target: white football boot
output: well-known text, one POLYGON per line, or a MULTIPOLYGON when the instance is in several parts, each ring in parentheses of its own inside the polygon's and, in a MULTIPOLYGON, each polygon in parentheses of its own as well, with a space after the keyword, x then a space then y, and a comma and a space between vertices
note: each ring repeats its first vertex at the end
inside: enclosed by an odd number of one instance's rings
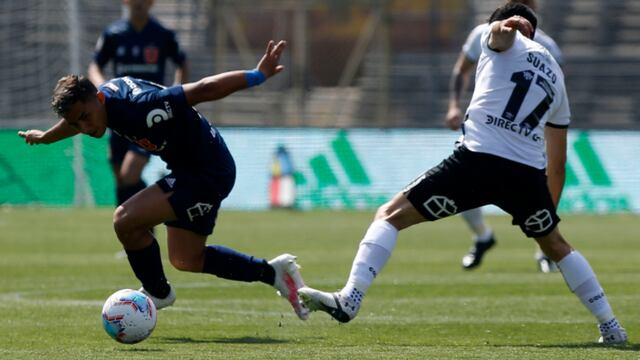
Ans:
POLYGON ((156 307, 157 310, 173 305, 176 299, 176 294, 173 288, 173 287, 170 286, 170 291, 168 295, 164 298, 158 298, 154 296, 149 293, 142 287, 138 290, 150 298, 153 302, 156 307))
POLYGON ((296 291, 304 286, 304 282, 299 271, 300 266, 296 262, 296 256, 289 254, 282 254, 267 263, 275 269, 275 279, 273 287, 277 289, 277 294, 288 300, 292 306, 297 316, 302 320, 307 320, 309 315, 309 310, 300 300, 296 291))
POLYGON ((359 305, 356 305, 353 301, 337 292, 332 293, 324 292, 308 287, 304 287, 298 290, 298 295, 306 306, 311 311, 318 311, 318 310, 326 312, 339 322, 346 323, 355 318, 359 309, 359 305))
POLYGON ((599 338, 598 342, 603 344, 612 345, 619 345, 626 344, 628 339, 627 333, 626 333, 625 329, 620 327, 621 328, 612 329, 600 334, 603 335, 599 338))

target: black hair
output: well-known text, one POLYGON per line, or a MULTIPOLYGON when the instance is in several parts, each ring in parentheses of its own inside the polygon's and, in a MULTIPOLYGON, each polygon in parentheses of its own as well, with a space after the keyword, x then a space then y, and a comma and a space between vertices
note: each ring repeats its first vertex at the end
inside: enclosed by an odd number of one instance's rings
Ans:
POLYGON ((533 38, 535 34, 537 27, 537 17, 535 13, 532 9, 525 5, 518 3, 512 2, 504 5, 496 9, 491 15, 488 21, 490 23, 496 21, 505 20, 513 16, 520 16, 528 20, 531 24, 533 28, 533 32, 530 37, 533 38))
POLYGON ((56 114, 61 117, 65 116, 73 105, 78 101, 85 102, 95 95, 97 91, 96 87, 86 77, 77 75, 67 75, 59 80, 54 90, 51 103, 51 106, 56 114))

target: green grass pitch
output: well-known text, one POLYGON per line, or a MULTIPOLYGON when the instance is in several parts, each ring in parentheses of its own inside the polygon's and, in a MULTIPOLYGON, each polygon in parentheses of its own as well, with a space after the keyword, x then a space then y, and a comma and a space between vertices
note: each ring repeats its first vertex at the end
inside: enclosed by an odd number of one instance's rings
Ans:
MULTIPOLYGON (((157 326, 150 339, 135 345, 117 344, 102 329, 100 311, 104 300, 116 289, 139 287, 126 260, 115 256, 120 249, 111 227, 111 210, 16 208, 0 208, 0 359, 237 359, 385 359, 640 359, 640 218, 636 216, 564 216, 560 227, 566 238, 588 258, 595 270, 618 317, 630 335, 630 345, 611 349, 594 344, 599 334, 591 316, 567 288, 560 274, 538 274, 533 257, 534 242, 523 237, 518 228, 510 225, 510 218, 498 216, 488 218, 497 233, 498 244, 487 256, 485 264, 474 272, 463 272, 459 260, 470 245, 470 235, 459 217, 416 226, 401 233, 395 253, 368 293, 358 318, 349 324, 339 324, 324 313, 314 313, 306 323, 298 320, 284 300, 276 296, 273 289, 264 285, 233 282, 206 275, 177 272, 165 261, 165 271, 177 290, 177 304, 159 313, 157 326)), ((210 243, 220 243, 260 257, 271 258, 286 251, 297 255, 307 284, 326 290, 338 289, 346 279, 358 244, 372 217, 372 212, 222 212, 210 243)), ((164 229, 158 231, 163 255, 166 260, 164 229)))

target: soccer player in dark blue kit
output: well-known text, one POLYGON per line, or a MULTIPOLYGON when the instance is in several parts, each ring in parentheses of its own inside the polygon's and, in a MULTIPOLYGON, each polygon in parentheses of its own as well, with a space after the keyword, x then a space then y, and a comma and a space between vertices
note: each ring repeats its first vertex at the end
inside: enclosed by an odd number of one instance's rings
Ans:
MULTIPOLYGON (((176 66, 174 80, 175 85, 183 83, 188 79, 188 64, 184 53, 180 48, 175 33, 162 25, 149 13, 154 0, 123 0, 128 12, 127 17, 110 24, 104 31, 97 42, 93 60, 88 69, 88 77, 96 87, 106 82, 103 68, 112 61, 114 77, 128 76, 151 81, 160 84, 164 84, 166 62, 170 59, 176 66)), ((146 187, 146 183, 141 179, 142 172, 149 159, 149 152, 112 132, 110 136, 109 157, 116 183, 116 197, 118 206, 136 193, 146 187)))
POLYGON ((21 131, 17 133, 29 144, 48 144, 81 133, 98 138, 103 136, 108 128, 153 154, 159 155, 169 166, 171 173, 153 185, 139 192, 117 208, 113 217, 114 229, 127 254, 132 269, 142 284, 142 291, 149 295, 159 310, 174 303, 176 296, 163 271, 159 246, 150 229, 163 222, 167 227, 169 260, 174 267, 183 271, 210 273, 222 278, 249 282, 260 281, 273 286, 291 303, 298 317, 306 319, 309 312, 298 299, 297 290, 304 285, 293 255, 283 254, 270 261, 243 254, 222 246, 206 246, 206 237, 212 233, 221 202, 230 192, 234 184, 236 171, 234 161, 221 135, 193 106, 203 102, 220 99, 239 90, 258 85, 285 68, 277 63, 287 43, 270 41, 265 52, 256 69, 248 71, 231 71, 204 78, 196 82, 166 88, 151 82, 127 77, 113 79, 96 89, 90 81, 82 76, 68 75, 59 80, 53 94, 52 107, 62 119, 46 131, 35 130, 21 131))

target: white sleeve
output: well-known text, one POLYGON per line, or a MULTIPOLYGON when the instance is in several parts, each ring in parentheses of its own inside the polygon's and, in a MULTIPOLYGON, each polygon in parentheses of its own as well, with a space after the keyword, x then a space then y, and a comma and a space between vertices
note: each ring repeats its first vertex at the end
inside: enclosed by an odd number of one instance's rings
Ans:
POLYGON ((473 29, 468 36, 462 48, 462 51, 469 60, 475 63, 477 63, 481 53, 481 38, 484 31, 488 28, 488 24, 480 24, 473 29))
POLYGON ((552 113, 546 123, 551 126, 560 127, 568 127, 571 121, 571 116, 568 98, 566 91, 563 85, 563 88, 560 101, 559 106, 554 113, 552 113))

